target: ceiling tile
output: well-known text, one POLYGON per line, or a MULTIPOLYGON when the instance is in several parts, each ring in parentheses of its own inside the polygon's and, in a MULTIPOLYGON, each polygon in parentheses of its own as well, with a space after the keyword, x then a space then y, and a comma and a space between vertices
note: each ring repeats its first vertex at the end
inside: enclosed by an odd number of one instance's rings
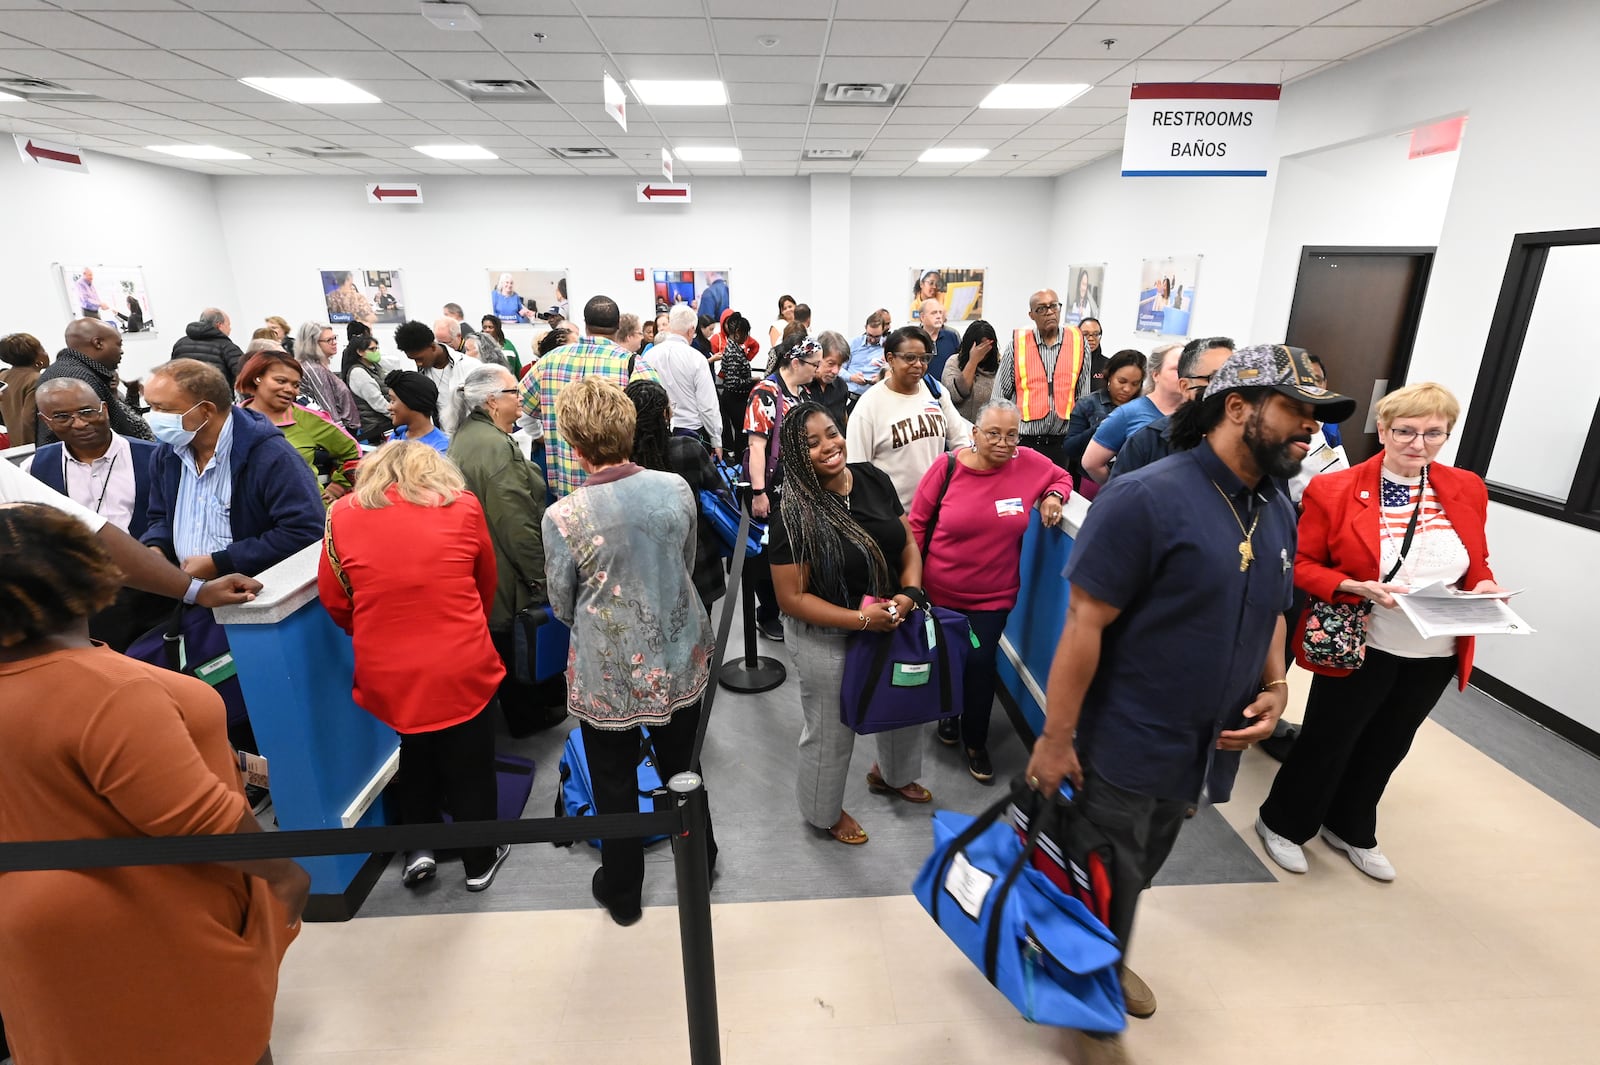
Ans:
POLYGON ((406 52, 395 53, 399 59, 424 72, 432 79, 475 78, 488 79, 516 79, 522 76, 511 62, 502 56, 493 54, 406 52))
POLYGON ((1321 61, 1248 60, 1229 64, 1214 71, 1208 76, 1210 80, 1226 82, 1283 84, 1328 65, 1321 61))
MULTIPOLYGON (((1229 0, 1224 5, 1199 19, 1199 24, 1255 26, 1304 26, 1349 4, 1351 0, 1229 0)), ((1404 5, 1388 4, 1396 8, 1404 5)))
MULTIPOLYGON (((613 52, 642 53, 656 51, 678 55, 686 53, 710 53, 711 38, 705 18, 681 18, 677 19, 628 17, 589 18, 589 25, 603 47, 613 52)), ((691 76, 687 71, 682 76, 691 76)))
POLYGON ((730 101, 734 103, 796 105, 809 104, 815 95, 815 77, 803 83, 789 82, 771 83, 731 82, 727 85, 730 101))
POLYGON ((934 50, 945 33, 946 25, 942 22, 914 22, 854 21, 841 19, 834 22, 828 37, 827 47, 829 56, 900 57, 924 57, 934 50))
POLYGON ((288 14, 257 12, 223 13, 216 16, 225 23, 273 47, 298 53, 303 51, 352 49, 363 50, 377 48, 377 45, 336 18, 325 14, 288 14))
POLYGON ((80 58, 134 78, 176 79, 191 78, 213 79, 218 75, 216 71, 188 60, 176 54, 147 48, 135 51, 74 50, 80 58))
POLYGON ((519 11, 515 15, 484 17, 482 36, 503 52, 556 52, 591 53, 599 50, 600 46, 588 24, 569 9, 564 16, 538 14, 519 11), (542 44, 532 36, 537 31, 546 35, 542 44))
POLYGON ((877 126, 883 123, 892 109, 885 107, 854 105, 827 105, 819 104, 811 109, 811 121, 824 124, 837 124, 857 126, 877 126))
MULTIPOLYGON (((249 49, 264 47, 259 42, 201 13, 135 13, 101 12, 96 14, 96 20, 130 36, 158 47, 172 49, 249 49)), ((134 0, 142 6, 144 0, 134 0)))
POLYGON ((910 107, 902 105, 894 109, 888 120, 890 126, 952 124, 962 121, 973 111, 969 108, 951 107, 910 107))
POLYGON ((485 52, 491 47, 486 39, 488 19, 485 33, 453 31, 440 29, 417 14, 417 5, 413 4, 407 16, 381 15, 344 15, 340 21, 384 48, 395 51, 410 50, 465 51, 485 52))
POLYGON ((1085 23, 1106 24, 1144 24, 1185 25, 1192 23, 1219 6, 1219 0, 1163 0, 1158 4, 1152 4, 1145 0, 1099 0, 1078 20, 1085 23))
POLYGON ((839 19, 873 19, 896 25, 893 30, 898 33, 906 22, 921 20, 947 22, 956 17, 965 4, 965 0, 836 0, 835 17, 839 19))
MULTIPOLYGON (((777 56, 764 58, 737 56, 732 56, 721 59, 721 67, 724 79, 729 82, 798 82, 814 86, 817 78, 818 64, 816 60, 803 57, 791 57, 777 56)), ((679 70, 682 77, 682 63, 680 59, 679 70)))
POLYGON ((1301 29, 1251 54, 1250 59, 1325 60, 1339 59, 1386 41, 1401 32, 1395 27, 1346 27, 1318 26, 1301 29))
POLYGON ((188 96, 153 84, 129 79, 88 79, 71 79, 66 82, 69 88, 131 103, 192 102, 188 96))
POLYGON ((78 15, 60 11, 28 11, 12 13, 6 20, 6 33, 43 47, 66 49, 75 52, 82 48, 101 49, 139 49, 145 47, 141 41, 133 40, 119 30, 98 24, 78 15))
POLYGON ((829 18, 836 0, 705 0, 708 14, 713 18, 730 17, 769 18, 829 18))
POLYGON ((799 20, 719 19, 713 25, 716 51, 723 56, 737 54, 759 56, 780 55, 817 57, 822 53, 824 40, 828 35, 828 22, 821 20, 799 20), (776 38, 777 42, 771 49, 757 42, 762 37, 776 38))
POLYGON ((1014 57, 1035 55, 1054 33, 1053 28, 1036 23, 1018 22, 963 22, 958 29, 947 35, 939 46, 936 55, 955 57, 1014 57))
POLYGON ((1291 32, 1283 27, 1190 26, 1145 53, 1144 59, 1204 60, 1234 61, 1291 32))
POLYGON ((211 12, 249 12, 247 11, 293 13, 318 11, 317 6, 309 0, 184 0, 187 6, 196 10, 211 12))
POLYGON ((1072 25, 1039 53, 1039 58, 1134 59, 1178 32, 1177 28, 1157 25, 1091 25, 1081 23, 1072 25), (1102 44, 1106 39, 1114 42, 1109 46, 1102 44))
POLYGON ((1191 82, 1204 79, 1221 65, 1218 60, 1139 60, 1126 66, 1116 74, 1103 80, 1102 87, 1126 86, 1138 82, 1170 82, 1174 83, 1191 82))
MULTIPOLYGON (((308 51, 299 53, 299 58, 319 73, 327 76, 338 77, 360 83, 362 87, 372 91, 365 83, 369 79, 401 79, 417 76, 417 71, 413 65, 386 51, 334 51, 324 52, 308 51)), ((489 57, 498 63, 498 57, 489 57)))
POLYGON ((597 52, 572 53, 545 51, 544 52, 508 53, 507 58, 527 77, 535 81, 550 80, 574 80, 599 79, 609 68, 613 74, 618 73, 604 54, 597 52))
POLYGON ((929 59, 917 77, 917 84, 970 84, 992 86, 1008 81, 1025 63, 1025 59, 986 59, 935 57, 929 59))
POLYGON ((1322 25, 1367 26, 1419 26, 1445 18, 1465 9, 1477 6, 1481 0, 1408 0, 1404 3, 1393 3, 1386 0, 1358 0, 1342 8, 1322 19, 1322 25))
MULTIPOLYGON (((103 78, 108 74, 108 69, 74 57, 40 48, 28 49, 10 49, 0 50, 0 70, 13 74, 53 79, 81 77, 103 78)), ((111 70, 117 69, 113 63, 111 70)))
MULTIPOLYGON (((138 10, 143 11, 182 11, 184 6, 176 0, 70 0, 73 10, 87 13, 92 12, 138 10)), ((4 0, 0 5, 0 9, 18 10, 47 9, 48 5, 40 0, 4 0)))
POLYGON ((361 86, 384 101, 392 103, 423 102, 447 102, 461 100, 460 96, 444 86, 432 81, 392 79, 363 79, 361 86))
POLYGON ((802 106, 735 105, 729 108, 730 117, 736 123, 780 122, 784 123, 807 122, 811 116, 811 108, 802 106))
MULTIPOLYGON (((228 74, 235 78, 248 77, 315 77, 318 71, 302 62, 296 56, 268 49, 246 50, 195 50, 180 49, 171 53, 208 69, 204 77, 213 78, 228 74)), ((260 95, 259 91, 245 87, 251 94, 260 95)))
POLYGON ((821 81, 831 83, 845 82, 888 83, 899 84, 908 83, 917 78, 925 63, 922 58, 895 58, 841 57, 829 56, 823 60, 821 70, 821 81))
POLYGON ((918 83, 910 86, 901 98, 900 104, 911 106, 950 106, 974 109, 988 92, 989 87, 966 85, 931 85, 918 83))
POLYGON ((1127 64, 1119 59, 1037 59, 1028 63, 1007 81, 1017 83, 1079 83, 1096 84, 1115 73, 1127 64))

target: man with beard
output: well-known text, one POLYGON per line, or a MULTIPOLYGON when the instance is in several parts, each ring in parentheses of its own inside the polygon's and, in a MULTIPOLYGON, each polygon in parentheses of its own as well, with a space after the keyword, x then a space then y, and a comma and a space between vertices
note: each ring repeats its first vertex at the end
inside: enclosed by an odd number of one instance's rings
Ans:
MULTIPOLYGON (((1208 783, 1212 801, 1227 801, 1239 752, 1271 734, 1287 703, 1283 613, 1291 602, 1296 513, 1277 485, 1300 467, 1319 419, 1339 421, 1353 414, 1355 402, 1316 386, 1308 361, 1278 345, 1240 349, 1215 371, 1202 399, 1174 413, 1172 435, 1179 454, 1111 482, 1098 496, 1077 538, 1064 575, 1071 585, 1067 616, 1046 689, 1046 719, 1026 772, 1029 785, 1049 796, 1069 779, 1085 814, 1109 839, 1115 851, 1109 927, 1124 951, 1122 978, 1128 1014, 1148 1018, 1157 1008, 1153 992, 1126 964, 1137 900, 1169 855, 1187 810, 1208 783)), ((1127 1062, 1120 1037, 1085 1038, 1080 1058, 1090 1062, 1127 1062)))

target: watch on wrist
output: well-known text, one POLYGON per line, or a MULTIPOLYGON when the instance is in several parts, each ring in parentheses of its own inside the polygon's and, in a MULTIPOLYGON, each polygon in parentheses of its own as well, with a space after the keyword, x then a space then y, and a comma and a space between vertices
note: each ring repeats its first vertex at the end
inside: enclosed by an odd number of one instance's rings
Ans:
POLYGON ((182 602, 187 605, 195 605, 199 594, 206 582, 197 577, 191 579, 190 585, 182 597, 182 602))

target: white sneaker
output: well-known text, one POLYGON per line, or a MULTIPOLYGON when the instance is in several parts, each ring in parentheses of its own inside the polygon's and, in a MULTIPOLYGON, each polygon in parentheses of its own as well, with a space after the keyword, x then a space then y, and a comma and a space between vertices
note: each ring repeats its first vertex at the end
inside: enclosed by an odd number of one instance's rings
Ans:
POLYGON ((1377 846, 1369 848, 1359 848, 1348 844, 1324 826, 1320 832, 1321 837, 1332 847, 1345 853, 1356 867, 1371 878, 1384 882, 1393 882, 1397 875, 1393 866, 1377 846))
POLYGON ((1258 814, 1254 829, 1262 840, 1267 853, 1275 863, 1288 872, 1302 874, 1308 872, 1308 864, 1302 847, 1269 829, 1258 814))
POLYGON ((426 850, 408 852, 402 871, 402 882, 405 887, 412 888, 425 881, 434 877, 438 868, 434 852, 426 850))

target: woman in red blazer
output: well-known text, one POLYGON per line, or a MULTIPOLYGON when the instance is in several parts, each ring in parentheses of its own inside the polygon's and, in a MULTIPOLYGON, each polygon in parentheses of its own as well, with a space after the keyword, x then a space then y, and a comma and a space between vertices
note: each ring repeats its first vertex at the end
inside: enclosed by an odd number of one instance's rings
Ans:
MULTIPOLYGON (((330 507, 318 578, 319 595, 331 618, 354 637, 354 701, 400 734, 400 760, 396 789, 400 816, 403 823, 436 823, 446 808, 457 821, 494 820, 497 814, 492 705, 505 670, 489 634, 488 615, 497 587, 496 559, 481 505, 452 463, 426 442, 398 441, 384 445, 361 463, 357 488, 330 507)), ((462 851, 469 892, 487 888, 510 850, 504 845, 462 851)), ((406 856, 401 878, 409 888, 435 875, 437 863, 432 852, 414 851, 406 856)))
POLYGON ((1298 664, 1315 673, 1302 730, 1259 812, 1256 828, 1273 860, 1289 872, 1304 873, 1309 868, 1301 844, 1317 834, 1375 880, 1393 880, 1396 872, 1376 841, 1377 806, 1392 774, 1406 755, 1418 729, 1456 673, 1463 689, 1470 675, 1473 639, 1423 639, 1396 605, 1393 594, 1440 582, 1478 592, 1500 592, 1488 564, 1485 526, 1488 491, 1477 474, 1434 462, 1460 413, 1457 399, 1437 383, 1418 383, 1384 396, 1376 410, 1382 453, 1356 467, 1312 478, 1305 491, 1293 583, 1313 599, 1354 604, 1370 600, 1365 663, 1354 671, 1308 665, 1301 645, 1307 616, 1301 616, 1294 645, 1298 664), (1402 552, 1407 527, 1415 514, 1418 523, 1410 548, 1402 552))

